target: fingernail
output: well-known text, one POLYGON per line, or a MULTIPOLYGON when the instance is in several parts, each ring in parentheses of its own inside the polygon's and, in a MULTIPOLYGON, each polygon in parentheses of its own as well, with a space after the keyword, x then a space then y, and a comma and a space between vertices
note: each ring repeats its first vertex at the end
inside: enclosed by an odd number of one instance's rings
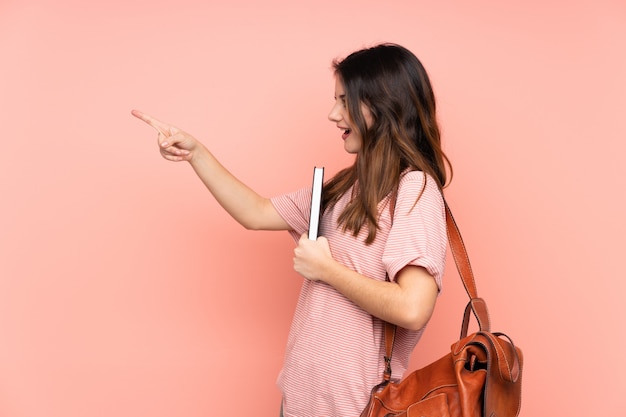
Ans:
POLYGON ((162 141, 161 146, 164 148, 169 146, 169 143, 167 142, 163 142, 162 141))

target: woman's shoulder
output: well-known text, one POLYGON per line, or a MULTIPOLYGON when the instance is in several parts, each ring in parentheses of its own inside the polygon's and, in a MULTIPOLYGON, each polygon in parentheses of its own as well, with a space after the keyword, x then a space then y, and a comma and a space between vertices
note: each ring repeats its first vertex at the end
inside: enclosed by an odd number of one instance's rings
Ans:
POLYGON ((405 171, 400 178, 399 187, 402 188, 410 187, 411 188, 419 187, 420 191, 423 188, 428 189, 432 189, 438 192, 438 187, 436 181, 428 174, 418 170, 413 170, 411 171, 405 171), (424 185, 425 181, 426 183, 425 188, 424 185))
POLYGON ((434 178, 422 171, 406 171, 400 180, 398 191, 398 200, 403 201, 412 206, 418 201, 434 203, 438 206, 442 201, 442 194, 434 178))

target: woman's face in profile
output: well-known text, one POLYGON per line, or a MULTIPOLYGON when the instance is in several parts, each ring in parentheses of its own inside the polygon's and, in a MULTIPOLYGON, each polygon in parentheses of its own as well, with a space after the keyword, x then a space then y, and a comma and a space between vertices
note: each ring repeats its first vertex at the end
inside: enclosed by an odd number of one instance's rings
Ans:
MULTIPOLYGON (((349 153, 357 153, 361 150, 362 144, 362 137, 354 127, 354 123, 349 115, 345 91, 342 81, 339 77, 335 77, 335 102, 328 116, 329 120, 336 123, 337 127, 343 131, 341 136, 344 143, 344 149, 349 153)), ((367 126, 371 126, 373 118, 370 109, 363 103, 361 103, 361 110, 367 126)))

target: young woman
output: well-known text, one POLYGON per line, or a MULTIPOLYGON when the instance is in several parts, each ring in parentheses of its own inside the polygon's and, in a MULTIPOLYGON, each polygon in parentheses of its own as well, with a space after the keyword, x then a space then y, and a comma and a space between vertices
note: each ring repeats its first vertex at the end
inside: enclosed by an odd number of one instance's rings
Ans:
POLYGON ((384 44, 355 52, 335 63, 335 102, 328 117, 338 127, 346 151, 355 155, 354 165, 341 171, 324 185, 320 238, 313 242, 306 237, 311 193, 310 187, 269 199, 261 196, 238 180, 219 163, 206 147, 189 134, 137 111, 132 113, 156 129, 161 154, 166 160, 188 162, 216 199, 233 218, 248 229, 288 230, 298 243, 294 253, 294 269, 305 278, 290 331, 284 364, 277 382, 283 394, 283 413, 285 417, 358 416, 366 404, 372 387, 380 382, 383 371, 383 320, 398 325, 392 366, 394 379, 401 378, 408 365, 410 355, 431 316, 441 284, 447 243, 444 206, 441 191, 447 181, 446 167, 449 163, 441 148, 439 128, 436 120, 434 95, 426 71, 414 54, 399 45, 384 44))

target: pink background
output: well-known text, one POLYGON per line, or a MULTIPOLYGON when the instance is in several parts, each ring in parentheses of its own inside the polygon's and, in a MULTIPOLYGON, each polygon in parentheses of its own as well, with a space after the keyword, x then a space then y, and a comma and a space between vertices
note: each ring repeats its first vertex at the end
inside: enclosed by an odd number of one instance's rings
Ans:
MULTIPOLYGON (((240 178, 268 197, 309 183, 313 165, 326 165, 328 176, 352 161, 343 151, 337 129, 325 119, 334 96, 330 60, 381 40, 405 44, 419 56, 430 73, 437 94, 445 147, 454 164, 455 178, 447 194, 468 245, 481 294, 489 303, 494 329, 510 334, 525 353, 522 416, 618 415, 625 409, 625 357, 624 193, 626 138, 626 4, 622 0, 566 1, 377 1, 361 0, 294 2, 284 0, 164 1, 0 0, 0 400, 0 417, 277 415, 280 396, 274 385, 301 279, 291 270, 292 242, 286 233, 246 232, 222 211, 187 165, 168 163, 157 154, 155 133, 129 114, 136 107, 195 134, 240 178)), ((444 290, 428 332, 414 354, 414 368, 443 355, 457 336, 465 297, 451 263, 444 290)))

